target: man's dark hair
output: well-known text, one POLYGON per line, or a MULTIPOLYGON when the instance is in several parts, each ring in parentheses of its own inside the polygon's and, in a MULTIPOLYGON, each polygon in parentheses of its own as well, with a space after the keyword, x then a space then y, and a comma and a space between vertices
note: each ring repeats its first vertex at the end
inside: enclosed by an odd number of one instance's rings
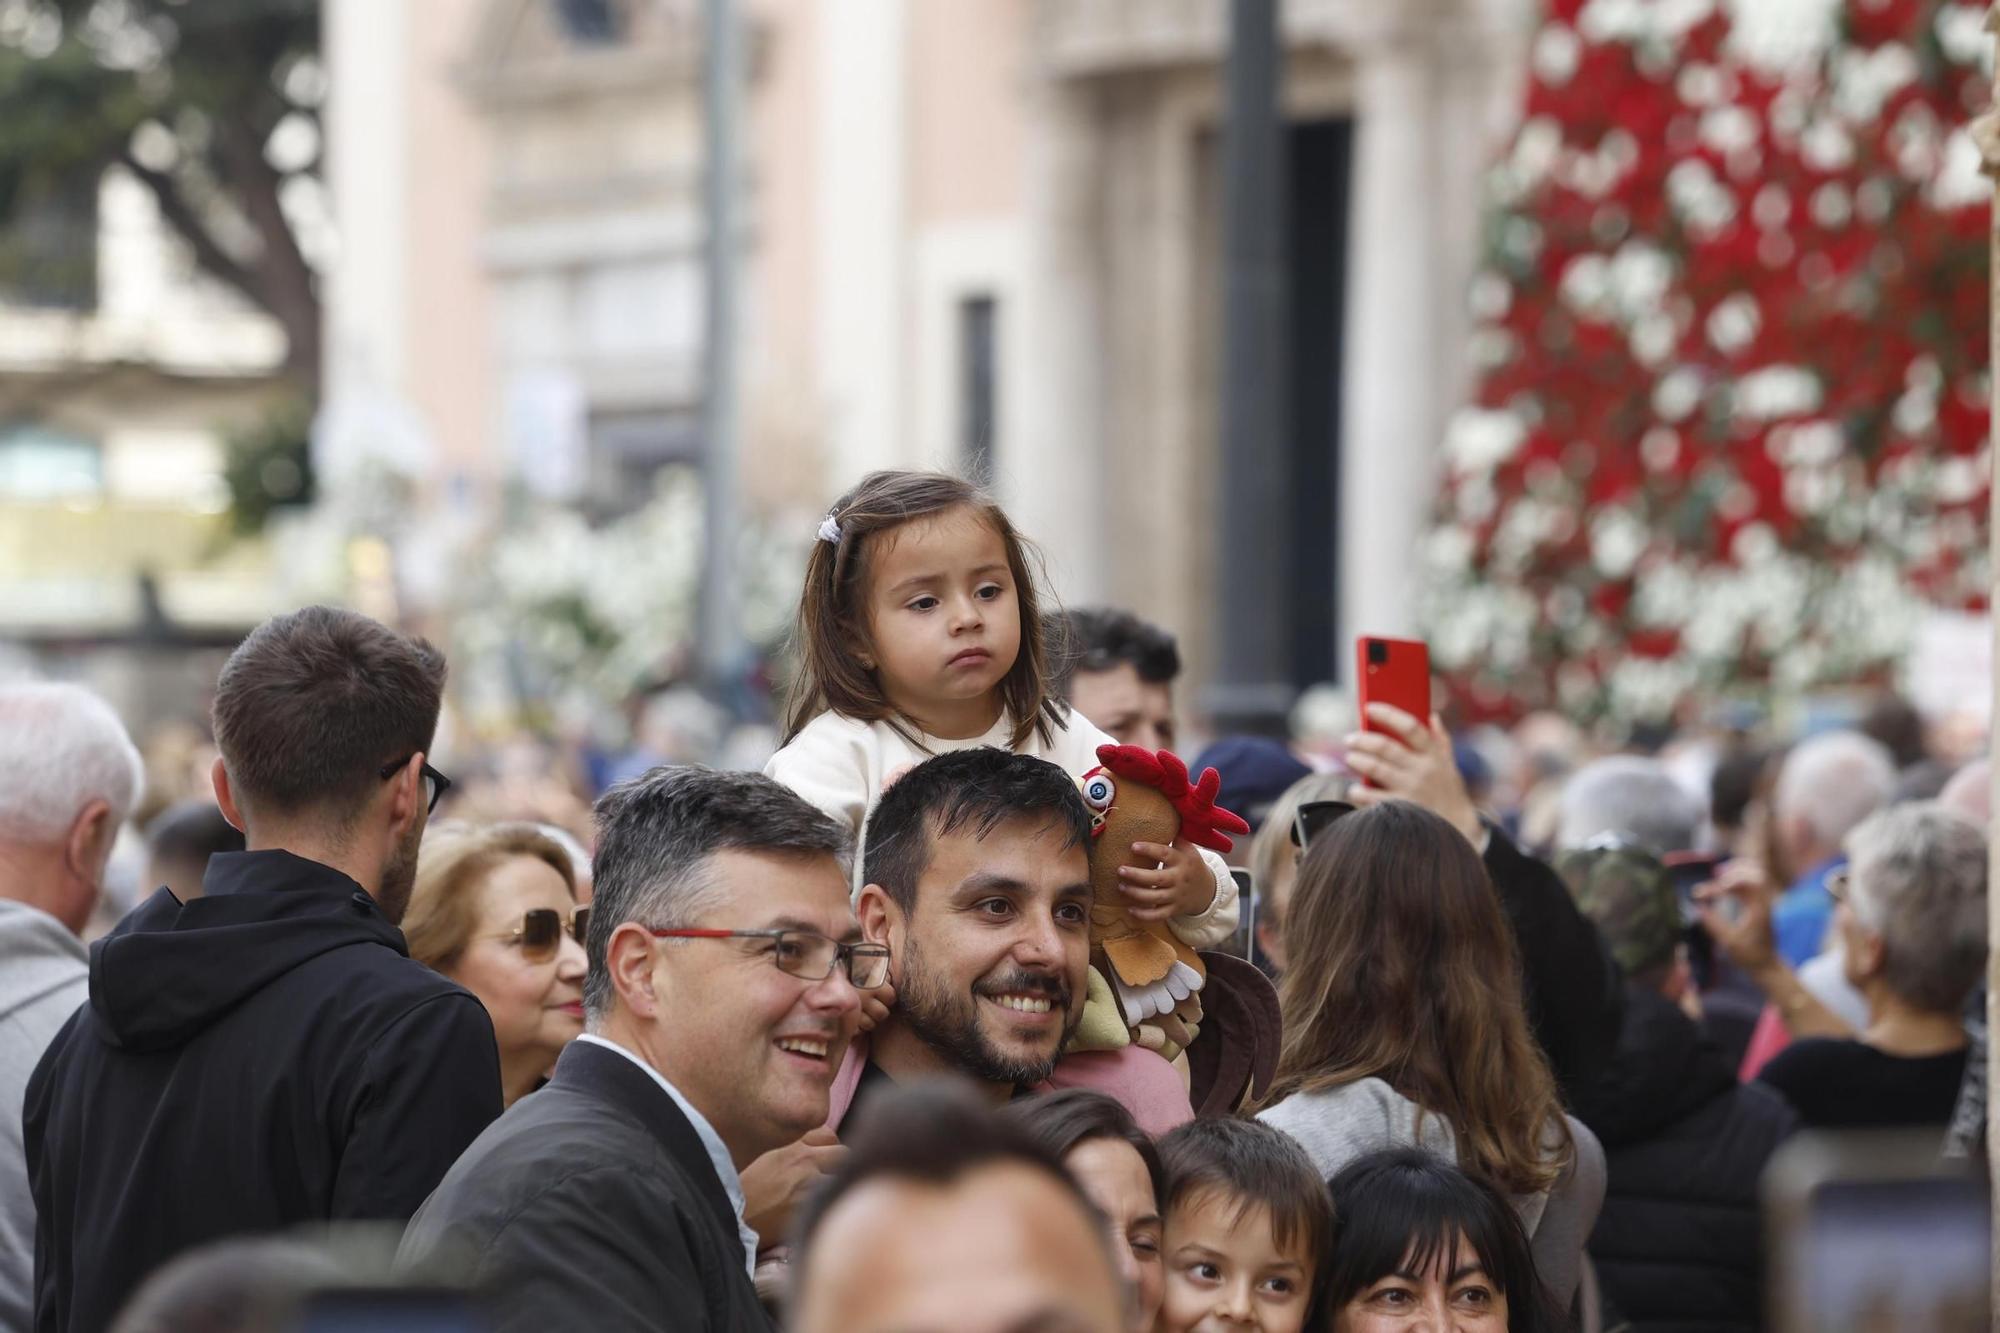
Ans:
POLYGON ((250 633, 229 657, 220 674, 212 714, 214 735, 237 800, 248 810, 292 814, 313 810, 352 815, 381 784, 380 769, 431 748, 446 674, 445 657, 424 639, 404 635, 358 613, 323 605, 269 619, 250 633))
POLYGON ((1173 1129, 1160 1140, 1159 1149, 1166 1175, 1166 1188, 1159 1202, 1164 1217, 1178 1204, 1200 1195, 1215 1195, 1240 1213, 1259 1206, 1269 1211, 1273 1237, 1283 1250, 1297 1249, 1317 1267, 1332 1230, 1333 1207, 1325 1182, 1302 1147, 1287 1134, 1258 1120, 1213 1118, 1191 1121, 1173 1129))
POLYGON ((1021 1165, 1044 1174, 1090 1218, 1092 1234, 1103 1237, 1108 1231, 1100 1213, 1054 1154, 1019 1122, 1003 1117, 961 1085, 941 1080, 896 1087, 871 1100, 857 1130, 845 1139, 848 1157, 811 1195, 795 1219, 791 1269, 795 1296, 809 1269, 810 1249, 822 1222, 847 1195, 878 1179, 947 1186, 985 1167, 1021 1165))
POLYGON ((1182 666, 1175 636, 1125 610, 1114 608, 1072 608, 1049 615, 1044 637, 1050 646, 1052 691, 1068 701, 1076 672, 1105 672, 1129 663, 1143 682, 1168 685, 1179 676, 1182 666))
POLYGON ((1140 1128, 1129 1111, 1110 1095, 1089 1088, 1066 1088, 1048 1094, 1019 1098, 1008 1103, 1001 1114, 1024 1127, 1059 1161, 1066 1161, 1070 1153, 1086 1143, 1103 1140, 1126 1143, 1140 1156, 1152 1185, 1156 1202, 1164 1199, 1166 1184, 1162 1161, 1154 1141, 1140 1128))
POLYGON ((156 816, 146 827, 145 838, 149 856, 154 860, 185 867, 198 878, 212 854, 244 851, 246 844, 244 835, 229 823, 214 800, 195 798, 176 803, 156 816))
POLYGON ((927 868, 933 841, 970 827, 981 840, 1004 820, 1029 819, 1053 822, 1067 834, 1065 848, 1088 845, 1091 818, 1073 779, 1059 766, 1041 759, 984 746, 938 755, 910 769, 884 792, 869 816, 865 833, 864 881, 881 886, 906 915, 914 910, 917 886, 927 868))
POLYGON ((661 766, 605 792, 594 808, 599 840, 593 861, 593 900, 586 941, 587 967, 583 997, 587 1014, 594 1022, 608 1012, 613 990, 608 970, 608 945, 615 928, 628 921, 662 929, 686 926, 714 906, 713 887, 704 871, 708 858, 719 851, 735 850, 833 858, 846 879, 853 840, 842 825, 779 782, 756 773, 711 770, 700 766, 661 766))

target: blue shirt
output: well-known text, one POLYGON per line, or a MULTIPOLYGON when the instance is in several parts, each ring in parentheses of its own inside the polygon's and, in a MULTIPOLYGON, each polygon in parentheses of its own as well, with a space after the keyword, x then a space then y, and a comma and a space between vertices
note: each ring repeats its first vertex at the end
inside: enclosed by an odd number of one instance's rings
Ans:
POLYGON ((1773 928, 1779 955, 1795 968, 1821 953, 1830 926, 1835 904, 1826 887, 1826 880, 1834 871, 1846 867, 1845 855, 1837 855, 1811 869, 1780 895, 1773 910, 1773 928))

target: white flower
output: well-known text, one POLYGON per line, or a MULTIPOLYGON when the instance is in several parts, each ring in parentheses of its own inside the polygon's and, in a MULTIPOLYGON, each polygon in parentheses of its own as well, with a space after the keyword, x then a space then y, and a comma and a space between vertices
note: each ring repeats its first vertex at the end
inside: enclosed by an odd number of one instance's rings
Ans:
POLYGON ((1456 412, 1447 428, 1444 446, 1453 469, 1459 473, 1489 472, 1514 454, 1526 436, 1526 428, 1518 416, 1512 412, 1468 407, 1456 412))
MULTIPOLYGON (((1807 368, 1796 366, 1769 366, 1742 377, 1736 384, 1734 406, 1737 412, 1749 418, 1766 420, 1808 414, 1821 406, 1822 392, 1818 376, 1807 368)), ((1754 337, 1755 306, 1753 302, 1748 308, 1754 337)), ((1714 318, 1722 319, 1724 307, 1718 307, 1714 318)))
POLYGON ((1645 524, 1627 510, 1614 508, 1603 511, 1593 518, 1590 525, 1590 536, 1593 564, 1601 574, 1610 579, 1622 579, 1629 576, 1648 543, 1649 532, 1645 524))

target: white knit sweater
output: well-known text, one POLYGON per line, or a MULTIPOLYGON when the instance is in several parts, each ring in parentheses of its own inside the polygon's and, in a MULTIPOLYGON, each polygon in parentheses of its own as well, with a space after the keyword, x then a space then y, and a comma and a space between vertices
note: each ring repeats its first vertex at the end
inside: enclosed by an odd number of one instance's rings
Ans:
MULTIPOLYGON (((917 745, 885 721, 865 722, 827 711, 812 720, 766 764, 765 773, 788 786, 851 829, 856 837, 855 884, 858 891, 863 851, 861 843, 867 813, 881 790, 906 770, 935 755, 982 746, 1008 749, 1013 720, 1003 715, 991 730, 977 738, 950 740, 918 734, 917 745)), ((1230 938, 1240 917, 1235 884, 1222 857, 1203 848, 1201 853, 1216 882, 1215 896, 1206 912, 1172 919, 1170 928, 1192 948, 1209 948, 1230 938)), ((1051 745, 1043 746, 1038 733, 1032 731, 1017 752, 1052 761, 1076 778, 1098 765, 1097 747, 1115 742, 1086 719, 1072 712, 1067 727, 1055 729, 1051 745)))

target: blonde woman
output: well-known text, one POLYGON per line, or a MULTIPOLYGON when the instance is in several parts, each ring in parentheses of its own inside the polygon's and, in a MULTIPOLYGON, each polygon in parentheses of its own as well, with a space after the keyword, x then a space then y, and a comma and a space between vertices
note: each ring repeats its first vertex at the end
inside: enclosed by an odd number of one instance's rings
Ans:
POLYGON ((577 878, 570 854, 546 832, 525 822, 488 825, 441 825, 424 839, 414 891, 402 925, 412 956, 474 993, 492 1018, 501 1063, 503 1100, 508 1106, 541 1083, 563 1048, 583 1031, 584 938, 589 908, 577 905, 577 878))
POLYGON ((1256 893, 1255 926, 1258 948, 1274 973, 1282 973, 1287 962, 1283 936, 1284 924, 1302 850, 1294 840, 1293 826, 1300 807, 1309 803, 1347 800, 1352 779, 1341 773, 1314 773, 1291 784, 1273 805, 1249 845, 1249 864, 1256 893))

